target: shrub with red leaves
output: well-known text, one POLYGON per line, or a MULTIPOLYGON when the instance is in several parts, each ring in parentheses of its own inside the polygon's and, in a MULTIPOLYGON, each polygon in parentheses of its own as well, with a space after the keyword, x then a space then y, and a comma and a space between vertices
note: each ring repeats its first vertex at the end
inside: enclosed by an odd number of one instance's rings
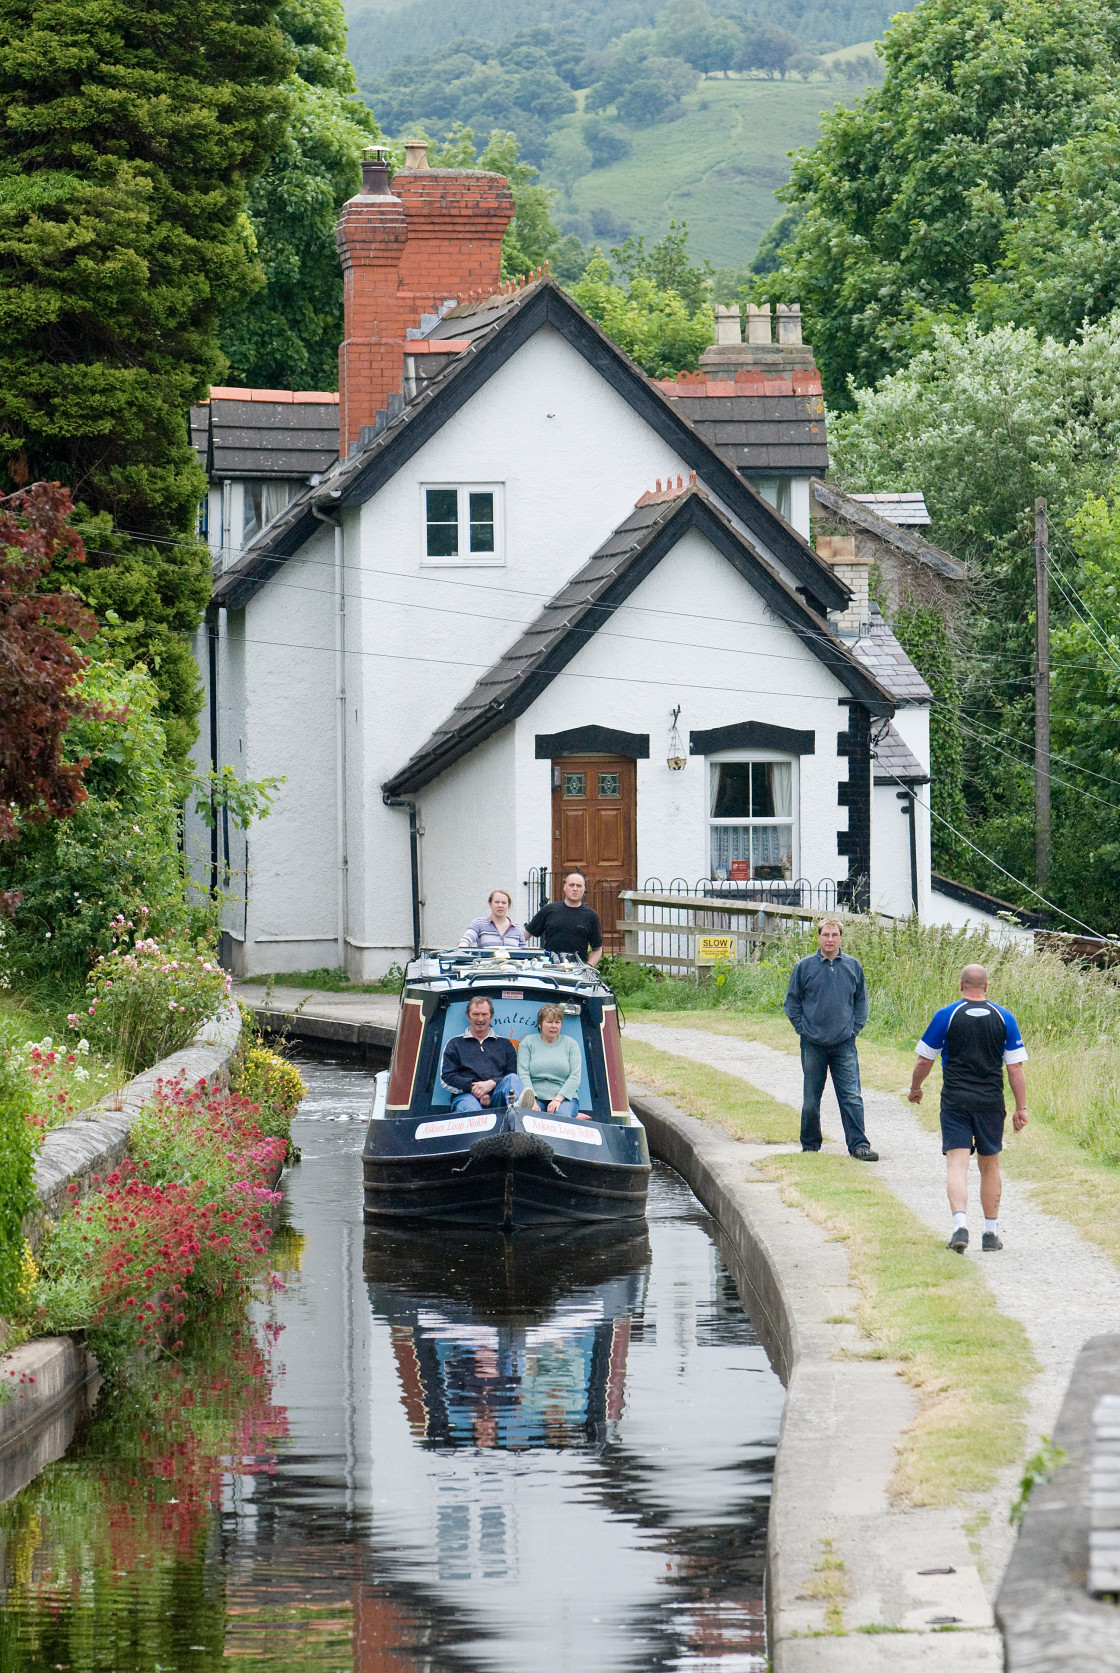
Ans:
MULTIPOLYGON (((88 640, 98 631, 96 618, 71 591, 44 591, 43 580, 53 569, 84 562, 82 539, 69 524, 73 506, 69 492, 57 483, 40 482, 0 500, 0 842, 17 837, 21 816, 35 822, 72 813, 87 796, 81 779, 88 761, 64 762, 62 742, 68 723, 81 705, 75 691, 86 662, 73 641, 88 640)), ((9 910, 19 903, 3 897, 0 906, 9 910)))

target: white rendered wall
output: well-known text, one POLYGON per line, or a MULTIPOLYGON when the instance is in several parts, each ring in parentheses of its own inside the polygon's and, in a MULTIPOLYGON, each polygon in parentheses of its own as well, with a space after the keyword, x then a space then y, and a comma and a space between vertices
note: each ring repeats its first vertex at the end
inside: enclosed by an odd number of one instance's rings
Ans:
POLYGON ((911 916, 914 910, 911 870, 909 819, 905 812, 905 803, 898 800, 900 786, 874 784, 872 794, 871 863, 870 903, 872 911, 896 918, 911 916))
MULTIPOLYGON (((915 786, 915 819, 918 879, 918 915, 925 922, 930 909, 931 841, 930 784, 915 786)), ((895 729, 927 774, 931 773, 930 724, 930 706, 913 704, 898 707, 892 723, 895 729)))
POLYGON ((1027 952, 1033 952, 1034 934, 1033 930, 1016 927, 1005 920, 976 907, 954 900, 934 889, 931 893, 928 918, 924 921, 953 928, 987 929, 999 944, 1017 946, 1027 952))
POLYGON ((699 533, 689 532, 513 727, 456 765, 420 794, 424 828, 425 941, 454 936, 484 905, 491 886, 516 887, 516 910, 525 912, 524 882, 530 866, 551 863, 551 763, 535 758, 535 736, 591 724, 650 735, 650 759, 637 762, 637 868, 639 881, 648 876, 702 878, 709 871, 707 762, 694 756, 682 772, 666 766, 671 708, 681 703, 681 733, 752 720, 815 732, 816 754, 800 758, 800 872, 814 881, 846 875, 847 861, 836 853, 837 831, 846 828, 847 811, 837 806, 837 784, 847 775, 847 761, 836 756, 836 736, 844 720, 839 683, 785 625, 770 618, 758 595, 699 533))
POLYGON ((791 505, 790 522, 806 541, 810 541, 810 493, 808 477, 792 477, 791 482, 791 505))
POLYGON ((454 946, 471 920, 486 911, 490 890, 500 888, 510 891, 514 916, 524 922, 524 895, 516 857, 521 793, 515 773, 515 728, 508 727, 461 760, 420 793, 418 800, 422 816, 422 939, 424 946, 454 946))
POLYGON ((245 931, 246 973, 308 969, 337 963, 336 912, 334 626, 333 535, 327 529, 285 565, 279 576, 256 594, 243 613, 242 778, 280 777, 286 781, 277 788, 271 814, 249 832, 249 897, 245 931))

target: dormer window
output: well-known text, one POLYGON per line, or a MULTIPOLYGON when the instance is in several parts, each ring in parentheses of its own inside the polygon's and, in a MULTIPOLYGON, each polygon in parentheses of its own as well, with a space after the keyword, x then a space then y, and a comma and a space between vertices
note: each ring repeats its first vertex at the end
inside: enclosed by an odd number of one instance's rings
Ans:
POLYGON ((499 484, 434 484, 422 486, 423 546, 422 562, 427 565, 503 565, 504 561, 501 521, 501 488, 499 484))

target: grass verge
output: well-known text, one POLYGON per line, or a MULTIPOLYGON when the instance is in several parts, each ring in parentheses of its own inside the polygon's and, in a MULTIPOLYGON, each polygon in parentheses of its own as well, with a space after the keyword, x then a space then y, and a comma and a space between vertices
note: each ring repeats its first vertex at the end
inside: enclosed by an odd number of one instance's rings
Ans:
POLYGON ((898 1360, 921 1401, 917 1418, 901 1440, 891 1490, 913 1505, 946 1505, 991 1487, 1000 1469, 1015 1462, 1023 1453, 1026 1392, 1037 1368, 1023 1325, 999 1312, 978 1266, 953 1254, 871 1174, 854 1169, 845 1157, 793 1155, 767 1157, 757 1164, 764 1173, 778 1181, 785 1201, 802 1209, 847 1247, 852 1279, 861 1296, 858 1321, 882 1357, 898 1360))
MULTIPOLYGON (((779 1183, 783 1197, 847 1245, 852 1281, 862 1297, 857 1320, 879 1356, 898 1361, 919 1396, 919 1416, 901 1440, 891 1490, 914 1505, 947 1505, 991 1486, 999 1470, 1022 1456, 1027 1390, 1037 1368, 1024 1326, 1000 1313, 979 1267, 956 1256, 868 1170, 854 1169, 846 1157, 786 1154, 756 1159, 755 1166, 779 1183)), ((699 1118, 725 1127, 734 1137, 775 1141, 783 1132, 796 1132, 797 1113, 732 1076, 628 1039, 624 1046, 628 1066, 647 1084, 699 1118)), ((1055 1140, 1074 1150, 1073 1142, 1042 1128, 1037 1153, 1023 1148, 1017 1155, 1049 1170, 1053 1192, 1055 1140)), ((1067 1159, 1069 1190, 1083 1186, 1085 1168, 1067 1159)), ((937 1100, 926 1098, 921 1117, 936 1124, 937 1100)), ((1120 1256, 1120 1229, 1113 1235, 1120 1256)))
POLYGON ((670 1054, 624 1036, 624 1058, 627 1070, 653 1092, 673 1099, 687 1114, 724 1129, 734 1138, 748 1142, 773 1144, 798 1143, 801 1120, 797 1111, 756 1089, 737 1076, 670 1054))

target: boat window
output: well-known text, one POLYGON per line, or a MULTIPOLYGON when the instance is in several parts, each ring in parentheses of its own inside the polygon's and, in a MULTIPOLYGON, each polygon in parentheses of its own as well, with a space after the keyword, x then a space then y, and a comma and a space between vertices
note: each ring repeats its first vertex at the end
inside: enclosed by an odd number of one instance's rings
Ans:
MULTIPOLYGON (((495 1008, 492 1028, 496 1035, 511 1039, 516 1047, 527 1034, 537 1031, 536 1017, 541 1005, 549 1001, 539 996, 521 1000, 508 999, 491 995, 495 1008)), ((439 1080, 439 1068, 447 1044, 455 1035, 467 1033, 466 1002, 466 998, 450 1001, 442 1018, 442 1033, 438 1056, 433 1069, 434 1083, 431 1099, 432 1108, 449 1106, 453 1093, 439 1080)), ((588 1072, 581 1012, 564 1016, 561 1032, 575 1040, 580 1050, 583 1072, 579 1093, 580 1110, 591 1112, 593 1108, 592 1092, 588 1072)))

